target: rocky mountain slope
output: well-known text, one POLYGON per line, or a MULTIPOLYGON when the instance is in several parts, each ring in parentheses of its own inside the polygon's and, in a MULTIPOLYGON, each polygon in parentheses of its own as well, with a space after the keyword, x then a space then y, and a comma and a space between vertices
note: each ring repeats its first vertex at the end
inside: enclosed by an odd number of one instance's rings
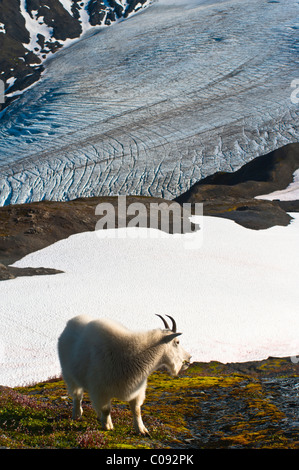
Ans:
POLYGON ((44 69, 43 62, 56 51, 73 40, 81 37, 83 33, 95 26, 108 26, 116 21, 127 17, 132 13, 147 5, 150 0, 0 0, 0 79, 6 83, 7 94, 6 105, 10 102, 15 93, 26 88, 39 79, 41 73, 44 69))

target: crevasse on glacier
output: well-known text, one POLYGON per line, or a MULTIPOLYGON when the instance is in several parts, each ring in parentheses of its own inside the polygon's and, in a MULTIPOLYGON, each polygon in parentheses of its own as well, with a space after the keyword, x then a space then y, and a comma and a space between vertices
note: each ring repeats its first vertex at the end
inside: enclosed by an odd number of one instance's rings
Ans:
POLYGON ((0 205, 37 200, 64 200, 84 196, 126 194, 140 194, 173 198, 201 178, 218 170, 234 170, 253 158, 290 142, 298 141, 298 106, 291 101, 291 81, 298 77, 296 43, 298 4, 296 0, 282 0, 278 3, 258 0, 220 2, 189 0, 185 2, 164 0, 155 2, 141 13, 108 28, 87 32, 80 41, 57 53, 46 64, 46 69, 40 81, 9 106, 0 121, 0 205))

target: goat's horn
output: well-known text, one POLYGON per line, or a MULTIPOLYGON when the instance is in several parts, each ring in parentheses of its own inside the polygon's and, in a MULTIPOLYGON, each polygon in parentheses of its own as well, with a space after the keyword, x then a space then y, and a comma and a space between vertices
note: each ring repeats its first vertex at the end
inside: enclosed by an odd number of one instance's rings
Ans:
POLYGON ((171 319, 172 323, 172 330, 175 334, 177 330, 176 322, 175 321, 171 316, 167 315, 166 316, 171 319))
POLYGON ((157 314, 155 314, 159 317, 160 317, 163 322, 166 329, 170 329, 168 323, 167 322, 161 315, 157 314))

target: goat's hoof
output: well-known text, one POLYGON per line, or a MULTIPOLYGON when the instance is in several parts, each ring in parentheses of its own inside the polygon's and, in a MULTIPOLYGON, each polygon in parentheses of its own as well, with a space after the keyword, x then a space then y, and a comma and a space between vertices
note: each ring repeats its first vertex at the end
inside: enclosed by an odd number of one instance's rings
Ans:
POLYGON ((142 429, 138 430, 138 434, 140 434, 144 436, 150 437, 150 434, 148 430, 144 427, 142 429))
POLYGON ((103 425, 102 423, 102 429, 105 431, 110 431, 114 429, 114 428, 113 424, 105 424, 103 425))

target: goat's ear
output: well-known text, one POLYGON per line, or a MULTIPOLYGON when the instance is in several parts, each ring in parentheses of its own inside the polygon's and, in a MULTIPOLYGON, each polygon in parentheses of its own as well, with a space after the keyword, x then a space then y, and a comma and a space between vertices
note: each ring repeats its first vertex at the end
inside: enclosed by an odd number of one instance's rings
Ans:
POLYGON ((163 337, 161 341, 162 343, 166 343, 170 342, 176 337, 181 335, 183 333, 170 333, 172 334, 168 334, 164 336, 163 337))

